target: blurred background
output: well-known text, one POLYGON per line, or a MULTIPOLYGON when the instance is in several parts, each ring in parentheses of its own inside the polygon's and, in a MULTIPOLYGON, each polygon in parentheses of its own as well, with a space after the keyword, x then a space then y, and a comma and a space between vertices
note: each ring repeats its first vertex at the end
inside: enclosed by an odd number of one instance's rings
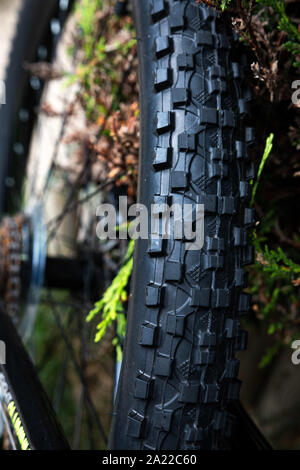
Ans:
MULTIPOLYGON (((240 354, 241 399, 247 410, 276 449, 300 449, 300 366, 292 363, 292 342, 300 337, 299 287, 300 283, 300 226, 299 222, 300 192, 300 134, 299 99, 292 101, 293 83, 299 78, 300 50, 300 28, 299 5, 297 1, 261 0, 257 2, 223 2, 233 17, 233 24, 241 36, 251 67, 248 80, 254 96, 252 113, 257 139, 252 156, 256 174, 262 169, 254 200, 257 220, 253 238, 255 262, 249 269, 249 290, 253 295, 252 311, 244 326, 249 332, 248 349, 240 354)), ((112 2, 108 0, 77 0, 60 39, 57 56, 52 63, 40 59, 31 64, 24 64, 31 75, 45 84, 41 104, 35 115, 38 120, 26 169, 28 181, 47 179, 53 151, 57 154, 56 169, 52 176, 45 217, 48 222, 59 215, 69 197, 70 189, 81 173, 87 147, 91 158, 89 182, 79 183, 76 198, 82 198, 107 181, 117 182, 117 194, 128 194, 134 201, 136 193, 139 124, 136 47, 134 28, 130 16, 120 19, 112 15, 112 2), (35 155, 45 156, 37 174, 35 155), (61 133, 62 121, 64 125, 63 137, 61 133)), ((119 271, 127 248, 124 244, 102 247, 94 240, 93 211, 99 201, 112 196, 100 194, 64 219, 49 249, 51 256, 76 256, 83 246, 93 246, 93 251, 102 255, 96 272, 103 278, 102 265, 110 272, 92 294, 85 291, 86 301, 82 303, 82 294, 73 290, 51 288, 51 298, 42 288, 30 350, 34 357, 40 377, 59 415, 68 437, 75 448, 105 448, 93 410, 86 405, 88 391, 106 433, 108 433, 112 407, 116 356, 115 347, 122 343, 119 323, 111 322, 100 342, 94 344, 95 328, 100 318, 87 325, 85 318, 119 271), (83 367, 84 381, 78 379, 77 363, 83 367), (60 324, 53 312, 53 304, 59 309, 60 324), (63 242, 72 237, 73 244, 63 242), (68 341, 62 336, 68 330, 68 341)), ((23 0, 0 0, 0 79, 4 79, 7 65, 15 57, 9 54, 23 0)), ((10 191, 14 201, 16 192, 12 184, 10 191)), ((126 308, 126 299, 121 306, 120 316, 126 308)))

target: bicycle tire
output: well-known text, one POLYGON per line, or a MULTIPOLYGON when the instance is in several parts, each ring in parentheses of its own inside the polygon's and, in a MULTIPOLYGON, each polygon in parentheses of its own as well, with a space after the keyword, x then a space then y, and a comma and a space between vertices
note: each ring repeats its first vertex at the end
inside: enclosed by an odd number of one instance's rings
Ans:
POLYGON ((253 209, 248 206, 253 167, 248 157, 248 148, 254 141, 253 128, 246 125, 247 109, 251 94, 244 81, 246 62, 238 49, 239 41, 227 17, 207 5, 185 0, 134 0, 134 7, 138 41, 141 123, 140 167, 138 200, 149 208, 152 202, 179 203, 205 203, 205 243, 200 252, 183 253, 184 240, 138 240, 136 244, 125 347, 109 445, 111 449, 167 450, 174 449, 229 449, 233 418, 228 405, 239 397, 240 382, 237 378, 239 364, 235 352, 246 348, 247 333, 241 328, 241 316, 249 310, 250 296, 243 292, 247 280, 243 267, 253 261, 253 250, 247 240, 247 231, 254 223, 253 209))
MULTIPOLYGON (((24 63, 33 63, 37 58, 37 54, 38 46, 44 43, 48 46, 47 57, 43 60, 50 60, 53 49, 53 45, 48 41, 52 39, 50 23, 51 19, 54 18, 59 6, 58 0, 49 0, 43 3, 43 8, 40 8, 40 4, 39 0, 24 0, 19 13, 15 34, 11 46, 10 57, 5 75, 6 95, 6 104, 0 108, 0 214, 7 209, 7 188, 5 184, 6 178, 10 175, 14 140, 17 135, 21 135, 25 151, 27 150, 35 117, 34 107, 27 104, 35 100, 36 92, 29 85, 30 72, 24 68, 24 63), (17 114, 21 106, 26 107, 28 106, 29 110, 27 122, 23 122, 17 114)), ((25 168, 27 158, 23 158, 22 164, 25 168)), ((37 99, 34 105, 39 105, 37 99)), ((40 89, 39 98, 41 94, 42 88, 40 89)), ((74 2, 70 1, 70 5, 74 2)))
MULTIPOLYGON (((50 59, 55 50, 55 45, 52 40, 50 23, 59 11, 59 0, 48 0, 41 10, 39 0, 24 0, 19 12, 15 34, 12 41, 9 60, 5 76, 6 90, 6 104, 1 107, 0 112, 0 215, 7 210, 7 193, 8 189, 5 184, 5 180, 12 170, 13 144, 17 135, 22 134, 24 147, 28 149, 32 131, 36 116, 34 107, 38 105, 42 87, 37 95, 29 84, 30 72, 23 67, 25 62, 34 62, 37 57, 37 50, 40 43, 48 46, 47 58, 50 59), (29 118, 25 123, 20 119, 18 112, 26 103, 28 107, 28 114, 29 118)), ((16 448, 47 450, 66 449, 70 448, 50 402, 42 386, 29 356, 25 349, 14 325, 1 304, 0 309, 0 320, 1 340, 6 344, 6 364, 0 365, 1 381, 5 391, 6 399, 3 404, 10 418, 10 423, 13 427, 18 423, 14 437, 16 448)), ((19 165, 26 165, 25 157, 19 165)), ((73 2, 69 1, 68 11, 73 2)), ((65 14, 62 19, 62 25, 65 18, 65 14)))

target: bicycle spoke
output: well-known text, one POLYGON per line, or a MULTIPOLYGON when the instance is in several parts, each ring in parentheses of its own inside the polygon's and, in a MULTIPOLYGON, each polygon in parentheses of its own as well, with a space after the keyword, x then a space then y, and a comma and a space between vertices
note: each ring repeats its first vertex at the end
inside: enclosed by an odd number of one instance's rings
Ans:
POLYGON ((81 388, 76 408, 76 413, 74 429, 73 438, 73 443, 72 447, 74 450, 78 449, 80 440, 80 436, 81 432, 83 415, 84 404, 85 394, 84 389, 82 386, 81 388))
MULTIPOLYGON (((68 336, 63 325, 61 321, 60 315, 57 310, 55 306, 51 304, 53 308, 51 310, 62 337, 65 343, 72 363, 73 363, 74 369, 84 389, 88 405, 92 413, 94 419, 96 423, 100 434, 105 444, 107 444, 107 438, 102 424, 95 407, 92 399, 88 391, 85 378, 82 372, 82 370, 76 359, 72 344, 69 340, 68 336)), ((49 294, 50 298, 51 296, 50 292, 49 294)))
MULTIPOLYGON (((92 209, 96 205, 99 195, 113 187, 118 180, 126 175, 126 169, 122 168, 116 177, 104 179, 105 175, 102 170, 92 166, 99 156, 89 140, 89 134, 79 144, 78 154, 82 159, 77 166, 76 152, 68 150, 74 136, 68 134, 76 117, 77 105, 82 107, 82 85, 77 88, 72 88, 72 100, 69 93, 59 94, 60 103, 54 96, 61 79, 51 76, 52 67, 49 62, 48 69, 49 77, 39 79, 48 81, 42 100, 28 159, 25 180, 25 194, 38 201, 43 209, 47 242, 44 294, 38 311, 39 296, 36 305, 39 322, 44 308, 51 313, 57 327, 51 334, 55 335, 55 341, 46 341, 41 347, 31 334, 30 349, 37 358, 38 362, 37 369, 42 379, 48 381, 44 377, 47 373, 48 357, 55 357, 57 345, 64 348, 62 364, 50 363, 56 372, 53 400, 54 408, 62 413, 62 405, 66 396, 65 392, 73 391, 79 380, 80 388, 74 419, 73 443, 76 448, 80 447, 83 436, 83 429, 87 431, 87 439, 91 448, 97 447, 95 431, 100 434, 102 441, 106 444, 107 440, 102 419, 100 419, 87 384, 91 362, 98 356, 100 351, 110 354, 106 344, 95 354, 88 339, 88 326, 84 318, 92 307, 96 296, 101 295, 95 273, 99 271, 99 261, 102 248, 95 234, 96 219, 92 209), (74 277, 69 266, 67 275, 63 267, 64 259, 71 262, 76 259, 79 252, 80 256, 78 267, 74 265, 74 277), (75 378, 68 374, 70 364, 75 373, 75 378), (74 233, 68 228, 70 219, 74 225, 74 233), (63 295, 56 295, 57 289, 63 289, 63 295), (60 283, 63 277, 71 282, 60 283), (51 111, 54 119, 51 126, 51 111), (82 280, 77 274, 82 271, 82 280), (78 283, 74 289, 73 281, 78 283), (67 292, 72 295, 69 299, 67 292)), ((134 66, 136 55, 129 53, 125 69, 121 71, 115 95, 108 103, 103 123, 95 133, 95 139, 101 138, 109 119, 114 116, 116 106, 122 95, 123 87, 134 66)), ((95 46, 102 36, 106 41, 107 25, 113 12, 110 5, 101 15, 97 27, 95 46)), ((108 259, 103 261, 102 269, 107 271, 105 279, 112 277, 110 269, 118 269, 117 263, 108 259)), ((80 39, 75 44, 72 67, 75 76, 78 64, 76 55, 81 49, 80 39)), ((27 70, 39 78, 39 64, 28 64, 27 70)), ((52 54, 52 64, 60 64, 61 59, 52 54)), ((104 412, 106 422, 109 413, 104 412)), ((60 40, 61 36, 57 35, 55 41, 60 40)), ((76 147, 78 142, 74 131, 76 147)))

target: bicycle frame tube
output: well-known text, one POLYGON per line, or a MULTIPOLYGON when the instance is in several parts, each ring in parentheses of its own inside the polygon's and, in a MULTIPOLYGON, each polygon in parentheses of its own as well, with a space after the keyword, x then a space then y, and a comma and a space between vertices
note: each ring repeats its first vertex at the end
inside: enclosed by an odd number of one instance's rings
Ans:
POLYGON ((14 327, 10 318, 1 305, 0 310, 0 323, 1 341, 3 341, 6 347, 6 363, 0 366, 0 384, 4 397, 4 406, 6 410, 18 439, 20 448, 26 450, 66 450, 70 448, 48 398, 39 380, 32 363, 14 327))

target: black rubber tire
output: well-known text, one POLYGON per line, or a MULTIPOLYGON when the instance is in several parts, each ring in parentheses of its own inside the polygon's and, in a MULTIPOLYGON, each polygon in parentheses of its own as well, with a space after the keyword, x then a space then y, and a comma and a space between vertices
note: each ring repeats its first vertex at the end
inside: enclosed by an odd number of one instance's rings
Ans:
POLYGON ((138 239, 135 252, 125 349, 110 439, 110 448, 155 450, 176 449, 229 449, 233 416, 227 411, 231 401, 239 397, 240 382, 237 378, 239 365, 234 353, 246 347, 246 332, 241 329, 240 317, 249 309, 250 296, 242 291, 247 281, 242 267, 252 262, 253 251, 247 240, 247 230, 254 222, 253 210, 247 206, 250 190, 249 180, 253 178, 253 167, 248 158, 248 147, 254 140, 253 129, 244 125, 251 93, 243 84, 245 61, 236 50, 238 42, 227 17, 194 0, 134 0, 140 65, 141 111, 141 141, 139 187, 139 201, 148 207, 154 202, 179 203, 205 203, 205 244, 200 251, 184 251, 184 240, 165 240, 157 244, 138 239))
POLYGON ((44 2, 42 8, 40 0, 23 0, 15 35, 11 48, 10 58, 5 78, 6 90, 6 104, 0 107, 0 215, 7 209, 8 189, 5 184, 5 180, 10 174, 12 165, 17 165, 25 171, 26 163, 26 156, 31 136, 32 129, 36 116, 34 107, 38 105, 42 90, 37 94, 30 86, 30 72, 24 68, 24 63, 29 63, 39 60, 37 53, 39 45, 47 46, 48 50, 47 57, 42 60, 51 62, 54 44, 50 28, 50 22, 52 18, 56 18, 59 10, 59 0, 48 0, 44 2), (14 158, 13 143, 21 141, 24 148, 24 155, 18 159, 14 158), (18 114, 22 107, 29 110, 28 119, 24 122, 18 114))

